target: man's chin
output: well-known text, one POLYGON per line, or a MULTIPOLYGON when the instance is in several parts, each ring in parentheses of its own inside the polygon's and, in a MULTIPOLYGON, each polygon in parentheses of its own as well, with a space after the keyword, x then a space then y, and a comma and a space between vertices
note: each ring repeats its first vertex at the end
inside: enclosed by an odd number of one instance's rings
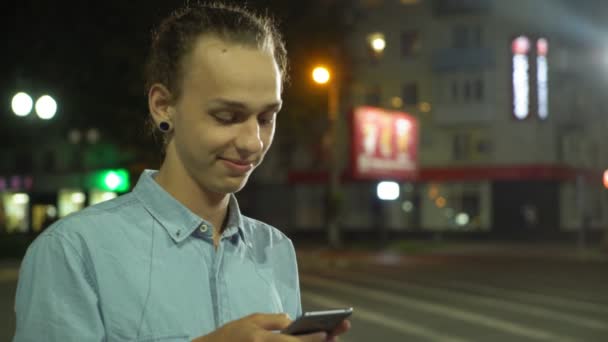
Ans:
POLYGON ((221 192, 224 193, 234 193, 238 192, 244 188, 247 183, 248 179, 248 177, 231 177, 220 184, 218 188, 221 188, 221 192))

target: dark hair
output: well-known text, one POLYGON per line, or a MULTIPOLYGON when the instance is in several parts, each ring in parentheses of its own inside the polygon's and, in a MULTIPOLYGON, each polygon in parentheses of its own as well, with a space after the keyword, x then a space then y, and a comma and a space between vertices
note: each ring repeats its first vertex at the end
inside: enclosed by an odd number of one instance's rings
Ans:
MULTIPOLYGON (((281 78, 284 83, 287 79, 287 56, 285 44, 274 20, 267 15, 256 14, 245 7, 219 2, 188 4, 175 11, 161 22, 157 29, 153 31, 150 51, 146 65, 144 78, 146 95, 153 84, 158 83, 163 84, 172 94, 172 102, 177 101, 181 94, 181 82, 183 78, 183 63, 186 56, 192 52, 196 39, 204 34, 214 35, 224 40, 271 50, 281 72, 281 78)), ((148 120, 152 133, 156 130, 150 116, 148 120)), ((168 138, 165 133, 165 146, 168 138)))

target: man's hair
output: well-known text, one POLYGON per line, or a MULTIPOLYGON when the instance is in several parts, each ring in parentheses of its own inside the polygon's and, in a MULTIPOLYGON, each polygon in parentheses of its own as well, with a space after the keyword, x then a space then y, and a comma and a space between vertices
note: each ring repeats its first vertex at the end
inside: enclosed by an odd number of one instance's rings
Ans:
MULTIPOLYGON (((220 2, 211 2, 201 3, 195 2, 176 10, 161 22, 157 29, 152 32, 151 46, 144 73, 146 96, 153 84, 159 83, 165 86, 171 93, 171 102, 177 101, 181 94, 181 87, 184 74, 184 60, 193 51, 196 40, 202 35, 213 35, 224 40, 271 51, 278 65, 283 83, 287 78, 287 56, 285 44, 274 20, 269 16, 255 13, 244 7, 220 2)), ((149 122, 154 130, 154 124, 150 117, 149 122)))

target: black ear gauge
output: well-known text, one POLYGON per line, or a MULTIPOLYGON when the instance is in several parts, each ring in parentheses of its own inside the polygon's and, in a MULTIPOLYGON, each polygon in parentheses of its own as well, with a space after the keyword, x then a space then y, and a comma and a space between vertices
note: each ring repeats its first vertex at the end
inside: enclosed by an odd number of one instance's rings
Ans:
POLYGON ((169 122, 163 121, 159 123, 159 129, 163 132, 168 132, 171 128, 171 126, 169 122))

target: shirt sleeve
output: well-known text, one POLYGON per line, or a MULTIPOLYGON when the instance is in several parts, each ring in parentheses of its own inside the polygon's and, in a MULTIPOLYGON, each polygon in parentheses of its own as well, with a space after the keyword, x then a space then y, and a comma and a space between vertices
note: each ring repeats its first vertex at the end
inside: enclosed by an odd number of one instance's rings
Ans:
POLYGON ((104 327, 98 305, 98 297, 94 281, 90 274, 90 265, 86 265, 82 255, 74 245, 61 234, 49 232, 38 237, 29 248, 21 265, 15 303, 16 321, 16 332, 13 342, 54 341, 68 342, 75 341, 101 341, 105 339, 104 327))

